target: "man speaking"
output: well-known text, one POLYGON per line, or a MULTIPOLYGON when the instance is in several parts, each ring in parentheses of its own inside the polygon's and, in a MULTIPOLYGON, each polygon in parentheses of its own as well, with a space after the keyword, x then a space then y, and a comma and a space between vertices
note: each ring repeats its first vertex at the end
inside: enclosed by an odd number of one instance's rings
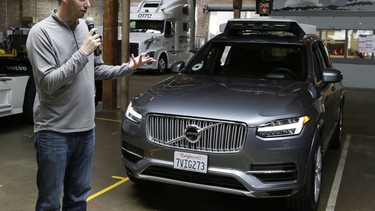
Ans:
POLYGON ((52 11, 50 16, 33 26, 29 33, 26 47, 33 70, 34 78, 37 91, 34 106, 34 124, 36 156, 38 168, 37 176, 38 197, 35 210, 60 210, 60 193, 64 185, 62 210, 86 210, 86 200, 90 191, 93 157, 95 142, 94 122, 95 112, 95 89, 94 80, 110 79, 129 75, 144 64, 156 61, 152 58, 144 59, 142 54, 135 58, 132 54, 130 62, 117 66, 105 65, 100 56, 96 56, 92 53, 102 44, 99 35, 95 33, 96 27, 89 30, 83 18, 90 5, 90 0, 58 0, 58 7, 52 11))

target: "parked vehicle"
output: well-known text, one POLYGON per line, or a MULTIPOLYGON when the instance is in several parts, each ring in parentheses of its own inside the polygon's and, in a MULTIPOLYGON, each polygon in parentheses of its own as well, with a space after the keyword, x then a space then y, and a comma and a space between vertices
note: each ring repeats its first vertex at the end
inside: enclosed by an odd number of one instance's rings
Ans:
POLYGON ((142 0, 139 4, 136 10, 130 13, 130 53, 132 53, 136 56, 143 52, 148 53, 145 55, 154 58, 158 61, 142 67, 142 69, 148 69, 155 70, 159 73, 164 73, 176 62, 188 60, 193 54, 189 51, 194 51, 194 39, 195 33, 194 29, 195 23, 195 16, 193 0, 142 0))
POLYGON ((25 46, 27 35, 21 34, 22 35, 15 34, 13 35, 9 35, 12 45, 3 45, 0 49, 0 117, 8 116, 23 113, 25 121, 32 123, 33 116, 33 105, 36 91, 34 81, 32 75, 32 69, 29 61, 25 54, 20 52, 20 46, 25 46))
POLYGON ((121 147, 123 163, 129 178, 136 183, 152 181, 260 198, 286 197, 287 205, 293 210, 316 210, 319 204, 323 166, 322 160, 329 147, 339 149, 342 141, 343 113, 345 95, 342 83, 343 74, 332 66, 325 44, 314 32, 315 26, 300 24, 292 20, 264 18, 236 19, 228 21, 224 32, 207 42, 185 66, 182 62, 173 66, 172 70, 179 73, 160 82, 150 89, 138 95, 131 101, 123 118, 121 147))

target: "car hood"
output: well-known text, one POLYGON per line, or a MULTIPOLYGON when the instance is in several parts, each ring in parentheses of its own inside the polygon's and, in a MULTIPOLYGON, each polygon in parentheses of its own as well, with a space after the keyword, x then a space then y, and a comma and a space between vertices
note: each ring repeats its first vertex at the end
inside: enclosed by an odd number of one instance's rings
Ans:
POLYGON ((273 120, 275 117, 284 118, 300 115, 303 113, 306 104, 312 104, 311 99, 311 92, 308 91, 308 83, 301 81, 279 81, 239 78, 184 75, 180 75, 169 78, 150 89, 144 93, 133 99, 133 105, 137 107, 144 116, 151 113, 215 119, 221 120, 246 122, 247 124, 256 125, 261 122, 273 120))

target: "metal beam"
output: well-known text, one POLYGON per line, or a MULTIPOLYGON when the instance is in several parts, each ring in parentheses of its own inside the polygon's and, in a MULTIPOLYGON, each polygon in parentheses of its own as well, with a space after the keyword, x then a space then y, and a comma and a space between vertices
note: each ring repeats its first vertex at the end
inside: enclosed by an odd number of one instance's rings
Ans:
MULTIPOLYGON (((116 56, 113 49, 117 49, 118 26, 118 0, 104 0, 103 3, 103 47, 104 45, 103 52, 103 59, 106 64, 116 65, 116 56)), ((103 83, 103 88, 102 101, 104 109, 113 109, 117 108, 117 80, 104 80, 103 83)))
MULTIPOLYGON (((130 34, 129 36, 130 22, 130 1, 125 1, 123 0, 122 3, 122 28, 121 26, 122 31, 121 52, 121 61, 124 62, 128 62, 130 57, 129 52, 130 52, 129 47, 129 42, 130 34)), ((130 98, 129 93, 129 77, 124 77, 119 79, 121 91, 120 89, 120 105, 121 111, 125 111, 126 108, 130 98)))
POLYGON ((242 7, 242 0, 233 0, 233 10, 234 8, 233 13, 234 11, 233 17, 236 18, 240 18, 240 15, 242 7))

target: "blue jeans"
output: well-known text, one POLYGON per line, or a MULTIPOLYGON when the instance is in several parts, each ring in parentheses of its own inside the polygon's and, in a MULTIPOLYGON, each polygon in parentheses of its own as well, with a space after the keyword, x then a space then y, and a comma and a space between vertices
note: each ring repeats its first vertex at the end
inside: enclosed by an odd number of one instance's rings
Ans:
POLYGON ((60 202, 62 186, 64 186, 63 191, 62 210, 71 211, 81 211, 86 210, 87 204, 86 200, 91 189, 90 185, 91 181, 93 157, 95 145, 95 133, 93 129, 89 131, 73 133, 61 133, 50 131, 40 131, 36 133, 35 144, 37 164, 38 166, 37 177, 38 197, 36 205, 36 211, 54 210, 60 210, 60 202))

